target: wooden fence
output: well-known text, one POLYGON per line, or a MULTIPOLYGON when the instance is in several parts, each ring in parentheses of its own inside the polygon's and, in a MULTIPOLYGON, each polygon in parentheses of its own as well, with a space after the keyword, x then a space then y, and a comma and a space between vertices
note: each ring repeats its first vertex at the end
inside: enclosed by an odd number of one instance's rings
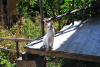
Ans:
POLYGON ((32 40, 33 39, 29 39, 17 38, 12 38, 4 37, 0 37, 0 40, 10 40, 15 41, 16 45, 16 50, 8 49, 4 48, 0 48, 0 49, 10 52, 16 52, 17 56, 18 59, 20 54, 19 49, 19 42, 23 41, 26 42, 31 42, 32 40))

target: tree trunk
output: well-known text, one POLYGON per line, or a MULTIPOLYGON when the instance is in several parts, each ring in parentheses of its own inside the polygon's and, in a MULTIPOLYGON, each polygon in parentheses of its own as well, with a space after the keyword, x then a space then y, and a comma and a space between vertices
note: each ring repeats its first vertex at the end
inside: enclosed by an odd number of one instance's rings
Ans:
MULTIPOLYGON (((58 15, 60 15, 60 0, 58 0, 58 15)), ((58 29, 60 32, 61 26, 61 22, 59 18, 58 23, 58 29)))
POLYGON ((42 0, 38 0, 40 1, 40 10, 41 20, 41 24, 42 36, 44 36, 44 25, 43 18, 44 20, 43 13, 43 5, 42 0))
MULTIPOLYGON (((72 21, 72 25, 74 25, 74 15, 72 15, 72 19, 73 17, 72 21)), ((74 10, 74 0, 72 2, 72 10, 74 10)))
MULTIPOLYGON (((84 21, 86 19, 85 14, 85 10, 83 10, 83 16, 82 20, 84 21)), ((83 7, 84 8, 86 8, 86 0, 84 0, 83 7)))

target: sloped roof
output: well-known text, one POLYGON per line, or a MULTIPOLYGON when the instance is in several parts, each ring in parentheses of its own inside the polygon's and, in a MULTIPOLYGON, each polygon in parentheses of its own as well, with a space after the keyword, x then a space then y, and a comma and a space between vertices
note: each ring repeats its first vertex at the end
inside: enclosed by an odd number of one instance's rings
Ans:
MULTIPOLYGON (((57 34, 56 35, 54 39, 54 43, 52 52, 53 51, 57 51, 68 53, 81 54, 85 55, 100 56, 100 17, 95 17, 97 18, 92 18, 88 20, 83 22, 84 21, 77 21, 73 22, 76 24, 74 25, 71 24, 64 27, 63 27, 61 31, 57 34)), ((42 39, 42 38, 35 40, 28 44, 26 47, 31 49, 38 50, 40 49, 43 44, 42 39)))

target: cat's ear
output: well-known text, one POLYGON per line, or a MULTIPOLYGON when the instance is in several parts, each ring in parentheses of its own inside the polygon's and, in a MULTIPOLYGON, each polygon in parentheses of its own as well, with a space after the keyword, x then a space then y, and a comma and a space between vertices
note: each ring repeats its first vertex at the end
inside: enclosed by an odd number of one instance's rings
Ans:
POLYGON ((46 22, 43 24, 47 26, 48 23, 46 22))
POLYGON ((51 21, 51 24, 53 24, 53 21, 51 21))

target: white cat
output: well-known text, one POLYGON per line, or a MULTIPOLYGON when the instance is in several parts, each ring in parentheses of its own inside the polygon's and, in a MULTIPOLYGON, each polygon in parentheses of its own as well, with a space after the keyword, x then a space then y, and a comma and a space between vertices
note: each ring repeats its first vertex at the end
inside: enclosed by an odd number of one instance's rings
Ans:
POLYGON ((45 23, 45 24, 47 28, 47 33, 43 38, 43 47, 44 45, 46 50, 51 50, 53 46, 54 40, 54 36, 55 34, 53 25, 53 21, 49 22, 51 23, 45 23))

